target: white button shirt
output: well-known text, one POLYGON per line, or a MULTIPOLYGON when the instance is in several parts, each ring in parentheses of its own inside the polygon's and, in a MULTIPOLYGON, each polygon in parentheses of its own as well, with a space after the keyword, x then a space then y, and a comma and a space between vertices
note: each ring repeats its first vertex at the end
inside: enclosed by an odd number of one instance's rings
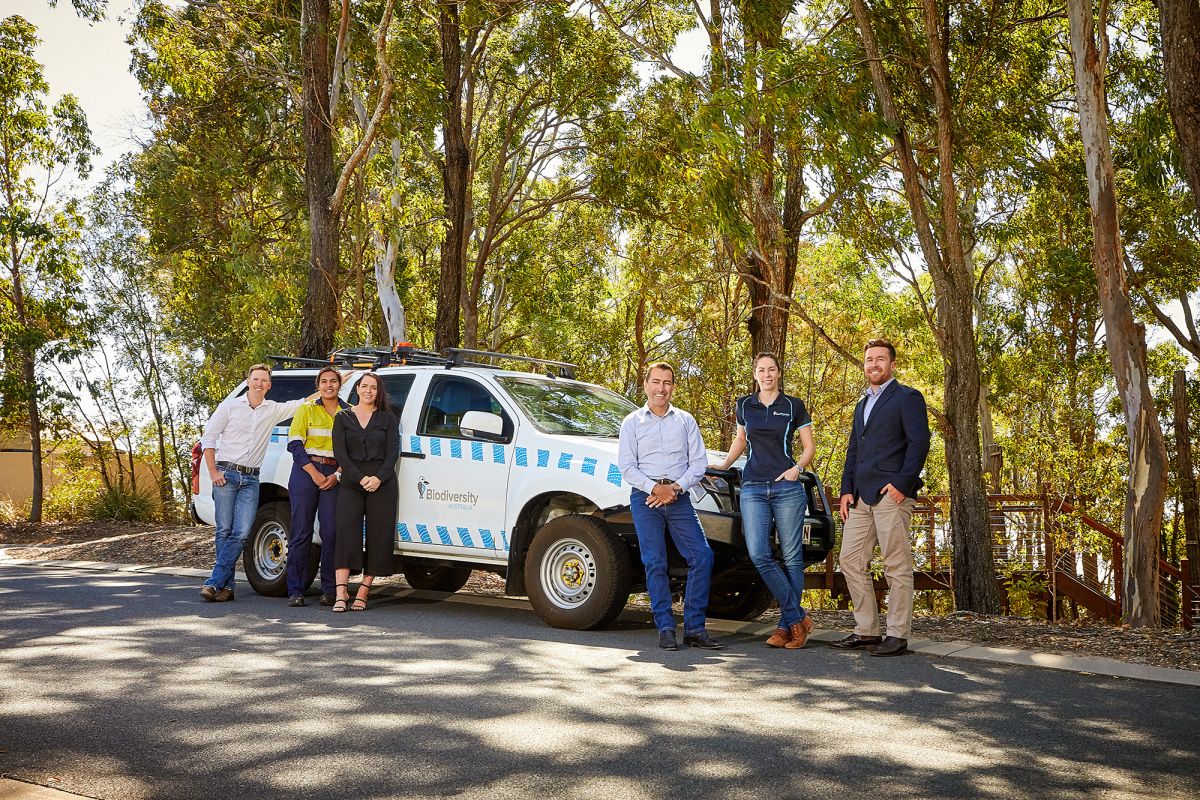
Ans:
POLYGON ((279 423, 291 417, 303 402, 303 398, 281 403, 266 399, 256 408, 251 408, 247 393, 240 396, 223 401, 214 412, 205 427, 201 442, 203 449, 215 449, 217 461, 229 462, 252 468, 260 468, 265 456, 271 430, 279 423))

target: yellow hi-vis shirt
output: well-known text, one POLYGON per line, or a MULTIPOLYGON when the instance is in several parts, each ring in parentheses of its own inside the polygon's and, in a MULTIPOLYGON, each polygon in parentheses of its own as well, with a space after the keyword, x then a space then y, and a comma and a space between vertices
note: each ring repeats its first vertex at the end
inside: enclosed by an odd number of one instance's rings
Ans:
MULTIPOLYGON (((289 430, 288 449, 294 453, 299 448, 293 443, 298 443, 308 455, 320 456, 330 458, 334 457, 332 438, 333 418, 326 410, 320 397, 312 401, 303 403, 296 412, 292 420, 289 430)), ((348 407, 339 400, 339 406, 343 408, 348 407)))

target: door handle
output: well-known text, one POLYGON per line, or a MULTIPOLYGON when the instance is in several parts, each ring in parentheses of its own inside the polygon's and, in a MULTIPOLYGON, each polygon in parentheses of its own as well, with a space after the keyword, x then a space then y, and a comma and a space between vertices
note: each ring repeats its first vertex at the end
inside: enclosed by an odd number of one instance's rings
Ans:
POLYGON ((425 459, 426 455, 422 453, 408 452, 401 451, 400 457, 403 458, 425 459))

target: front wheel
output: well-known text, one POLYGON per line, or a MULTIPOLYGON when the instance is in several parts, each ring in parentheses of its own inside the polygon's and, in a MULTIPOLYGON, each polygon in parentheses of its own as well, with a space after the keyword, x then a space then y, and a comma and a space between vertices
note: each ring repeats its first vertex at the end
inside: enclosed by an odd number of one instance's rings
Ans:
POLYGON ((545 524, 534 536, 526 558, 525 573, 530 603, 541 618, 552 627, 579 630, 587 630, 603 626, 617 617, 627 602, 630 589, 630 562, 628 550, 609 530, 604 523, 590 516, 572 514, 558 517, 545 524))
MULTIPOLYGON (((291 519, 290 506, 288 502, 270 502, 260 507, 243 550, 242 560, 247 579, 253 589, 260 595, 276 597, 287 596, 287 561, 289 532, 291 519)), ((308 567, 303 588, 307 590, 314 580, 319 569, 320 548, 313 544, 309 554, 308 567)))
POLYGON ((769 608, 774 599, 769 589, 759 576, 755 575, 742 578, 732 577, 715 577, 711 585, 707 613, 708 617, 724 619, 748 621, 756 619, 769 608))

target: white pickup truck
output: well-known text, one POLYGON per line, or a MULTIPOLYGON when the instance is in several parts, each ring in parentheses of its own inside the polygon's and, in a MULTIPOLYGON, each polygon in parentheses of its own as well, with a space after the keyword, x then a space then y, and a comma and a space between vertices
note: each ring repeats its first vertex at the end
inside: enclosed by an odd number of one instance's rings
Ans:
MULTIPOLYGON (((395 351, 342 351, 331 356, 333 364, 353 371, 343 384, 342 399, 354 403, 358 379, 369 369, 380 375, 400 419, 402 452, 397 467, 399 499, 394 541, 396 567, 414 588, 453 592, 463 587, 473 569, 494 571, 506 579, 506 594, 527 595, 535 611, 551 626, 587 630, 611 622, 625 605, 631 592, 644 591, 644 576, 628 504, 630 494, 617 466, 617 438, 621 421, 636 405, 603 387, 574 380, 571 364, 454 349, 445 356, 403 347, 395 351), (540 374, 496 368, 495 360, 523 361, 548 370, 540 374)), ((713 473, 691 493, 715 557, 709 615, 750 620, 764 611, 772 599, 747 557, 736 509, 736 473, 713 473)), ((287 486, 291 465, 286 422, 274 428, 262 468, 259 512, 242 557, 249 582, 260 595, 285 596, 285 571, 290 514, 287 486)), ((821 560, 832 545, 833 528, 823 487, 809 474, 810 514, 806 530, 806 562, 821 560)), ((286 400, 311 394, 320 363, 280 357, 269 398, 286 400)), ((205 469, 194 475, 193 513, 199 521, 213 524, 211 485, 205 469)), ((682 590, 687 565, 671 550, 672 587, 682 590)), ((320 561, 316 551, 310 558, 310 584, 320 561)), ((319 529, 313 549, 323 545, 319 529)), ((246 391, 242 383, 231 396, 246 391)))

